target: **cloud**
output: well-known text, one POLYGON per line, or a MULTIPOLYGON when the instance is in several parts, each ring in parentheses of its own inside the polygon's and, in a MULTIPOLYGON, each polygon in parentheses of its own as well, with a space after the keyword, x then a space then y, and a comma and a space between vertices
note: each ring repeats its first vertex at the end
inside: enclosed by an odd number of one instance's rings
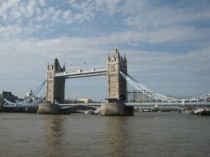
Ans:
MULTIPOLYGON (((95 60, 94 56, 101 61, 106 59, 106 54, 114 52, 113 47, 110 46, 112 41, 107 40, 109 36, 107 37, 96 37, 88 38, 76 37, 72 38, 68 37, 67 38, 47 39, 39 40, 35 39, 25 40, 16 40, 9 42, 5 42, 0 45, 1 51, 0 53, 2 58, 5 57, 12 57, 11 61, 18 56, 26 60, 36 57, 37 59, 42 58, 46 60, 52 60, 57 56, 67 62, 66 58, 77 58, 90 59, 95 60)), ((203 71, 209 70, 204 66, 196 66, 203 63, 208 64, 208 60, 210 59, 210 48, 205 48, 196 50, 189 53, 177 54, 178 53, 167 52, 149 51, 135 50, 125 49, 123 50, 119 49, 126 54, 131 61, 131 65, 135 63, 138 65, 139 63, 146 64, 151 63, 155 65, 160 65, 167 66, 171 64, 180 65, 184 64, 184 67, 188 67, 186 65, 193 70, 203 67, 203 71), (140 57, 134 57, 138 55, 140 57)), ((82 62, 79 59, 78 62, 82 62)), ((103 62, 100 66, 104 64, 103 62)), ((198 69, 201 71, 202 69, 198 69)))
POLYGON ((45 0, 39 0, 39 2, 42 7, 45 6, 46 3, 45 0))
POLYGON ((122 10, 125 14, 132 15, 127 18, 128 25, 131 24, 137 27, 146 29, 146 27, 164 27, 169 26, 191 24, 195 22, 205 21, 210 19, 209 11, 207 2, 201 0, 198 4, 197 2, 195 5, 193 1, 189 1, 189 4, 180 4, 180 1, 174 2, 170 2, 166 3, 160 0, 155 2, 156 3, 150 3, 152 2, 146 0, 138 1, 131 1, 127 0, 122 10))
POLYGON ((209 27, 206 27, 205 23, 210 20, 210 12, 203 1, 201 3, 194 5, 194 2, 187 5, 183 5, 177 4, 168 3, 171 5, 167 5, 160 1, 156 1, 156 3, 152 3, 144 0, 140 2, 134 1, 125 1, 125 4, 122 10, 127 16, 124 21, 126 25, 128 25, 139 37, 147 43, 155 43, 182 42, 197 41, 204 38, 209 38, 209 34, 210 32, 209 27), (199 7, 196 6, 199 5, 199 7))
POLYGON ((96 5, 96 10, 105 14, 111 15, 115 14, 117 14, 115 13, 120 11, 119 7, 121 0, 102 0, 98 1, 95 1, 96 5))
MULTIPOLYGON (((104 47, 105 41, 102 43, 94 41, 103 40, 105 39, 97 37, 98 38, 68 38, 52 39, 38 40, 34 39, 28 40, 18 40, 8 43, 3 43, 0 46, 1 51, 0 53, 2 61, 1 64, 2 69, 0 73, 1 76, 14 77, 12 76, 17 75, 16 79, 34 79, 34 86, 40 82, 45 76, 45 72, 48 60, 51 64, 56 56, 59 58, 61 65, 65 64, 68 71, 76 70, 78 68, 106 67, 106 63, 107 53, 113 54, 114 50, 112 47, 104 47), (84 67, 83 61, 87 61, 86 67, 84 67)), ((185 54, 179 54, 136 50, 124 49, 119 48, 121 55, 125 53, 128 59, 128 63, 129 73, 140 82, 146 86, 147 86, 155 91, 161 92, 164 94, 168 94, 177 96, 181 96, 184 91, 187 84, 191 84, 192 88, 200 89, 199 91, 205 91, 200 88, 203 83, 208 86, 209 73, 210 69, 208 68, 210 55, 209 49, 200 50, 185 54), (198 78, 198 71, 202 77, 198 78), (204 83, 198 82, 199 80, 203 80, 204 83), (184 90, 181 93, 180 90, 184 90)), ((196 92, 192 92, 188 95, 196 95, 196 92)), ((110 44, 108 40, 106 46, 110 44)), ((199 92, 199 95, 205 92, 199 92)))
MULTIPOLYGON (((35 11, 35 9, 40 5, 34 0, 25 1, 17 0, 10 0, 2 2, 2 4, 0 8, 0 18, 1 18, 5 21, 18 22, 16 21, 21 22, 19 21, 25 18, 30 18, 34 15, 35 11)), ((40 3, 42 3, 41 0, 40 3)))
POLYGON ((67 0, 59 2, 55 1, 35 0, 10 0, 6 1, 1 1, 0 12, 0 51, 1 61, 0 65, 1 87, 2 88, 7 84, 18 91, 20 80, 25 80, 25 87, 30 85, 33 86, 40 83, 45 76, 47 62, 52 62, 56 56, 62 65, 65 64, 69 71, 84 67, 84 61, 87 63, 84 68, 100 67, 105 67, 106 63, 107 53, 111 54, 114 50, 114 46, 117 44, 121 53, 127 55, 129 67, 129 73, 143 84, 151 88, 164 94, 177 95, 199 95, 207 92, 210 86, 209 82, 210 74, 209 64, 210 54, 209 41, 210 31, 208 22, 210 19, 210 15, 207 1, 202 0, 198 2, 194 1, 180 1, 172 3, 158 0, 154 2, 144 0, 140 1, 136 0, 103 0, 99 1, 93 0, 78 1, 74 0, 67 0), (14 75, 19 82, 14 81, 14 75))
POLYGON ((65 1, 63 2, 66 6, 65 10, 59 2, 53 3, 50 1, 38 0, 40 1, 30 0, 24 0, 26 1, 20 0, 15 1, 13 0, 9 0, 7 1, 3 1, 0 7, 0 19, 1 19, 0 23, 1 27, 11 27, 15 25, 25 30, 24 33, 27 36, 32 36, 37 33, 46 32, 55 31, 56 27, 64 26, 65 27, 72 24, 74 22, 82 22, 88 20, 94 16, 93 11, 94 9, 92 1, 87 1, 79 3, 72 1, 65 1))
POLYGON ((209 65, 210 49, 202 49, 204 50, 199 50, 188 53, 179 54, 169 53, 162 53, 148 52, 140 53, 138 58, 135 59, 130 62, 130 67, 131 65, 130 71, 134 77, 139 78, 143 84, 152 88, 153 90, 158 91, 164 94, 168 94, 176 96, 182 96, 185 90, 185 95, 191 96, 194 95, 201 95, 209 92, 208 86, 210 85, 208 80, 210 76, 209 74, 210 70, 209 65), (187 90, 192 89, 189 91, 187 90), (135 72, 138 71, 138 73, 135 72))

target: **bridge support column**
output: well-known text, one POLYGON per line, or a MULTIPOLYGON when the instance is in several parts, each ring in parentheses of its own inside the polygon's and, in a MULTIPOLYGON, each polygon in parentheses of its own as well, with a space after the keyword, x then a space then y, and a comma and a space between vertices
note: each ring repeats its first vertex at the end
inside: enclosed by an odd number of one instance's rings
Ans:
POLYGON ((52 103, 64 103, 65 91, 65 78, 57 78, 56 79, 55 74, 59 72, 63 72, 65 71, 65 67, 61 68, 60 64, 59 63, 57 57, 53 65, 48 65, 47 72, 47 86, 46 97, 46 101, 52 103))
POLYGON ((55 75, 56 73, 65 71, 65 67, 61 68, 57 58, 56 58, 53 65, 49 65, 48 63, 47 72, 47 81, 46 98, 46 103, 39 104, 39 107, 37 113, 46 114, 54 114, 59 112, 59 108, 58 103, 64 103, 65 89, 65 79, 63 78, 56 78, 55 75))
POLYGON ((127 81, 121 76, 120 71, 121 71, 125 74, 127 74, 127 60, 125 56, 123 58, 120 54, 117 48, 116 47, 114 54, 110 57, 108 54, 107 67, 107 71, 108 91, 108 103, 104 104, 102 104, 101 109, 101 115, 133 115, 133 107, 129 107, 125 106, 124 102, 127 100, 127 81))

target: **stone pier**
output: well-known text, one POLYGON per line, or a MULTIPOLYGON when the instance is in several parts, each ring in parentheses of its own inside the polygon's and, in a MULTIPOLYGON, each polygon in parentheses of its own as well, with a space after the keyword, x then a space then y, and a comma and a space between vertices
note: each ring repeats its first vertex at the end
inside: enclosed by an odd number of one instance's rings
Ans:
POLYGON ((109 103, 105 103, 101 105, 101 115, 106 116, 133 116, 134 112, 133 111, 133 107, 131 106, 125 106, 125 104, 124 103, 116 102, 113 102, 109 103))
POLYGON ((59 106, 57 104, 49 103, 43 103, 39 104, 39 105, 37 113, 40 114, 55 114, 59 113, 59 106))

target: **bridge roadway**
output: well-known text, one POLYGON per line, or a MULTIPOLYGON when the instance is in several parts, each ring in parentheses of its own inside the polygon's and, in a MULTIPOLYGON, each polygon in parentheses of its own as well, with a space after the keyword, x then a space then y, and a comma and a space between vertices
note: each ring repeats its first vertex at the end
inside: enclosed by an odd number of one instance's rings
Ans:
POLYGON ((70 104, 58 104, 61 109, 70 108, 78 106, 82 106, 95 107, 96 108, 101 106, 101 103, 74 103, 70 104))
MULTIPOLYGON (((157 106, 161 108, 182 108, 188 106, 202 107, 206 106, 210 107, 210 102, 191 102, 179 103, 161 102, 163 103, 159 102, 150 102, 142 103, 128 102, 130 103, 125 103, 126 106, 132 106, 137 107, 150 108, 157 107, 157 106)), ((78 103, 74 104, 60 104, 58 105, 62 108, 67 108, 77 106, 88 106, 97 107, 101 106, 102 103, 78 103)))
POLYGON ((173 102, 150 102, 142 103, 128 102, 130 103, 125 103, 126 106, 132 106, 139 107, 148 108, 157 107, 157 106, 161 108, 183 108, 187 106, 202 107, 206 107, 206 106, 210 107, 210 102, 184 102, 186 103, 180 102, 175 102, 177 103, 173 102))
POLYGON ((60 78, 70 79, 74 78, 87 77, 95 76, 106 75, 107 73, 107 69, 103 68, 99 69, 92 68, 94 69, 88 70, 83 70, 79 69, 75 71, 71 72, 60 72, 55 74, 55 77, 60 78))

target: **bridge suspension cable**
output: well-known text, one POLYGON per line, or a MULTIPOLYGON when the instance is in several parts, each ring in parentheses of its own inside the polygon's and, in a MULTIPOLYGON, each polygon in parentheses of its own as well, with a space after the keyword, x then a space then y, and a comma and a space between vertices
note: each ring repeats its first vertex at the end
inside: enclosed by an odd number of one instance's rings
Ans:
POLYGON ((210 94, 208 94, 196 97, 195 98, 181 99, 170 97, 164 95, 159 93, 157 93, 151 90, 140 83, 131 76, 128 74, 124 74, 124 73, 120 71, 120 73, 128 82, 129 83, 139 91, 143 93, 144 94, 145 94, 150 98, 156 100, 156 101, 159 100, 163 102, 175 102, 173 103, 180 102, 191 102, 206 101, 207 97, 210 97, 210 94))
POLYGON ((33 96, 37 96, 37 95, 41 90, 45 84, 46 82, 46 80, 44 80, 42 84, 34 91, 36 92, 33 92, 33 96))

